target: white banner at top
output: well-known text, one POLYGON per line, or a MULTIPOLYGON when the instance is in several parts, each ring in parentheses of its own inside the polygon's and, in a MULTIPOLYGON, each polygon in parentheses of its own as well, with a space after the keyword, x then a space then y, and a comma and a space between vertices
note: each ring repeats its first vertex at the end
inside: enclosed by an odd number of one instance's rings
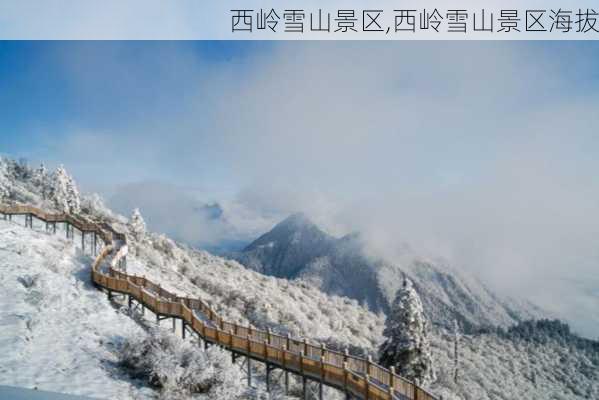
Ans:
POLYGON ((509 1, 460 0, 416 1, 364 0, 360 1, 266 0, 213 0, 0 0, 0 39, 67 40, 105 39, 112 40, 395 40, 599 40, 599 3, 586 0, 550 1, 531 0, 509 1))

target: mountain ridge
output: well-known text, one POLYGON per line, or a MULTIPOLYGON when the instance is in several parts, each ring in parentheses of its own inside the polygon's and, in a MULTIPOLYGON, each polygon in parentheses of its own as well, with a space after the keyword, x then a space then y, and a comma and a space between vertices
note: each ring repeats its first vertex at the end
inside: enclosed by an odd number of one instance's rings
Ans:
POLYGON ((375 312, 387 312, 397 289, 404 276, 410 277, 421 296, 428 316, 434 323, 449 327, 455 318, 467 329, 477 329, 484 326, 508 326, 528 318, 546 316, 541 309, 525 301, 520 302, 500 296, 474 277, 467 277, 446 263, 425 259, 409 252, 409 246, 403 246, 410 260, 406 263, 377 256, 368 251, 368 243, 360 232, 353 232, 338 238, 324 232, 303 213, 295 213, 284 219, 240 251, 227 254, 249 268, 261 273, 281 278, 304 281, 329 294, 345 296, 355 299, 375 312))

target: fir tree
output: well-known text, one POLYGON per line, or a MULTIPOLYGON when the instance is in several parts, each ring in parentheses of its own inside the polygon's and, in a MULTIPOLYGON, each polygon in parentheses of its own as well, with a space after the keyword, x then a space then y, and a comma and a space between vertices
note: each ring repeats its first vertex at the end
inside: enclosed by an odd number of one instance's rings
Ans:
POLYGON ((403 285, 398 291, 385 324, 384 335, 386 339, 380 349, 380 363, 387 367, 394 366, 398 374, 419 384, 427 384, 435 379, 429 342, 427 335, 427 322, 424 316, 424 312, 422 303, 410 280, 405 278, 403 285))
POLYGON ((75 182, 68 174, 61 164, 53 174, 50 199, 52 199, 57 209, 64 213, 71 213, 75 214, 80 212, 80 197, 75 182))
POLYGON ((7 166, 3 159, 0 159, 0 201, 5 200, 10 196, 10 182, 8 177, 8 173, 7 166))
POLYGON ((138 241, 142 239, 146 232, 146 225, 144 220, 139 209, 135 208, 129 221, 128 227, 130 231, 134 237, 138 241))
POLYGON ((459 374, 459 348, 460 334, 459 325, 457 321, 458 320, 454 320, 454 383, 456 383, 457 385, 459 374))
POLYGON ((38 169, 36 169, 33 175, 33 183, 39 187, 43 198, 45 201, 49 196, 50 192, 50 188, 48 186, 48 175, 47 170, 43 162, 38 169))
POLYGON ((81 210, 81 202, 80 195, 78 189, 74 180, 71 176, 68 176, 67 185, 67 200, 69 207, 69 212, 73 214, 78 214, 81 210))

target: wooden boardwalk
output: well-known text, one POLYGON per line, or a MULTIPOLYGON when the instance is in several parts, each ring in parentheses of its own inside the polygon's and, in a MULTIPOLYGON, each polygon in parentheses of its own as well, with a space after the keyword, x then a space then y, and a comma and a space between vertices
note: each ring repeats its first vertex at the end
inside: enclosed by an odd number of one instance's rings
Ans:
POLYGON ((92 280, 97 287, 108 292, 109 297, 114 293, 128 295, 130 307, 134 301, 155 313, 157 320, 168 318, 181 321, 183 338, 187 332, 193 332, 206 342, 218 345, 232 352, 234 356, 245 356, 249 360, 254 360, 267 364, 267 387, 269 371, 276 368, 301 376, 305 387, 308 380, 318 382, 322 399, 322 385, 333 387, 345 393, 347 398, 374 400, 438 400, 432 394, 369 359, 352 356, 346 352, 333 351, 321 345, 225 321, 204 300, 178 296, 167 291, 144 277, 126 274, 116 269, 125 263, 128 250, 126 235, 115 231, 109 224, 101 224, 67 214, 51 214, 30 206, 16 205, 0 206, 0 212, 6 220, 21 214, 25 219, 25 225, 33 228, 33 217, 45 223, 46 231, 56 233, 56 224, 63 224, 68 238, 74 238, 74 228, 80 232, 82 248, 85 252, 86 236, 91 240, 90 252, 96 256, 91 267, 92 280))

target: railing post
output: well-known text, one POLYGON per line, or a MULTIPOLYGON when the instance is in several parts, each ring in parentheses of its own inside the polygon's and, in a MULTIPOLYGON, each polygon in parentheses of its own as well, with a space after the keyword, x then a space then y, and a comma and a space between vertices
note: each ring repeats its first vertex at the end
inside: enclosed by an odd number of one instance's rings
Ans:
POLYGON ((395 388, 395 368, 396 367, 392 366, 390 368, 390 375, 389 386, 391 397, 392 399, 394 394, 395 388))
POLYGON ((302 351, 300 351, 299 356, 300 366, 300 370, 303 375, 303 364, 304 352, 302 351))
POLYGON ((367 357, 367 367, 366 374, 369 375, 371 374, 372 356, 370 355, 369 355, 367 357))
POLYGON ((266 362, 268 359, 268 344, 267 340, 264 340, 263 342, 264 350, 263 355, 266 362))
MULTIPOLYGON (((286 340, 283 351, 283 366, 286 367, 286 361, 287 357, 286 356, 290 346, 290 335, 288 332, 286 335, 286 340)), ((286 381, 287 383, 288 378, 287 373, 286 374, 286 381)), ((288 383, 285 384, 287 384, 288 387, 288 383)))
POLYGON ((370 378, 369 374, 366 374, 365 377, 366 386, 365 384, 366 389, 365 398, 367 400, 369 400, 370 396, 370 389, 369 391, 370 383, 370 378))
POLYGON ((346 394, 349 393, 348 383, 349 373, 349 367, 347 362, 345 361, 343 364, 344 385, 346 392, 346 394))

